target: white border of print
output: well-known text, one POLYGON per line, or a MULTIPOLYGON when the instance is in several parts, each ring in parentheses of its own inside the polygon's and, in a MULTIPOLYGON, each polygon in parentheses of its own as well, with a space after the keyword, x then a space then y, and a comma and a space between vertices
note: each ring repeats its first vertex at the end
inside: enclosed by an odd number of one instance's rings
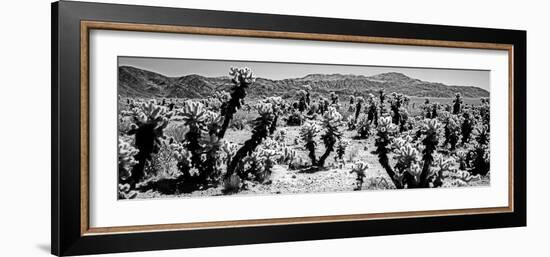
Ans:
POLYGON ((335 42, 179 34, 98 30, 91 30, 90 38, 90 227, 103 227, 217 221, 337 215, 494 207, 508 207, 508 113, 503 110, 508 110, 508 52, 504 50, 489 50, 335 42), (168 199, 117 201, 117 56, 128 56, 235 60, 362 65, 490 70, 491 116, 491 181, 490 187, 371 191, 285 195, 255 195, 239 197, 174 198, 168 199))

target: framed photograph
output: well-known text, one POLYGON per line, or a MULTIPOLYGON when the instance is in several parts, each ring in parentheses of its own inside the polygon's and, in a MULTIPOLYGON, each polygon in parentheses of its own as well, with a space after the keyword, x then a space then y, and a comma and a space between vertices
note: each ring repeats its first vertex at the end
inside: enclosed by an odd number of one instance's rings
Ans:
POLYGON ((526 226, 526 31, 245 13, 61 1, 52 4, 52 253, 58 256, 353 237, 526 226))

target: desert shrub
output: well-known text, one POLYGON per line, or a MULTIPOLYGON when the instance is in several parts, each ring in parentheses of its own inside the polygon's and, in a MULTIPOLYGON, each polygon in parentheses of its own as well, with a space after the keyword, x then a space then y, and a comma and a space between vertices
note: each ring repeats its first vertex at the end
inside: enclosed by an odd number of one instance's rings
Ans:
POLYGON ((232 78, 232 81, 234 85, 231 90, 230 98, 227 102, 223 103, 220 109, 221 111, 221 115, 223 118, 223 124, 222 124, 218 134, 218 138, 223 138, 233 116, 241 107, 245 97, 246 97, 246 91, 255 81, 252 71, 248 68, 235 68, 231 67, 229 74, 232 78))
POLYGON ((480 175, 471 175, 468 171, 458 170, 455 172, 448 173, 448 179, 446 179, 443 183, 442 187, 461 187, 468 186, 471 181, 478 180, 480 179, 480 175))
POLYGON ((161 145, 157 153, 153 153, 150 161, 148 161, 145 174, 145 180, 152 179, 157 179, 174 178, 178 177, 181 173, 177 167, 177 162, 174 156, 174 151, 173 147, 177 142, 173 138, 169 137, 161 140, 161 145))
POLYGON ((242 183, 242 182, 238 175, 237 174, 233 174, 223 179, 223 193, 225 194, 229 194, 238 192, 240 190, 242 183))
POLYGON ((247 125, 247 121, 246 118, 242 117, 236 117, 232 119, 230 123, 229 128, 236 130, 242 130, 246 129, 247 125))
POLYGON ((364 182, 364 178, 366 177, 366 173, 365 173, 368 168, 368 164, 364 162, 356 162, 358 163, 354 164, 350 173, 355 173, 357 177, 356 178, 356 186, 355 190, 361 190, 362 186, 364 182))
POLYGON ((181 142, 185 140, 185 136, 188 131, 188 127, 180 122, 172 122, 166 127, 164 135, 168 138, 172 138, 178 142, 181 142))

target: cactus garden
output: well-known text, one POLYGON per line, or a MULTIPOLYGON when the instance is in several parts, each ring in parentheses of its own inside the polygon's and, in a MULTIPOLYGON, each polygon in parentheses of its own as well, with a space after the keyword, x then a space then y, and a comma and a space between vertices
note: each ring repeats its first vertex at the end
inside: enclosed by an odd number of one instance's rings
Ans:
POLYGON ((432 89, 434 93, 424 96, 404 90, 423 81, 389 73, 368 77, 355 76, 356 80, 344 77, 336 87, 337 74, 312 74, 308 79, 280 80, 264 78, 256 74, 254 65, 238 67, 227 66, 221 73, 226 74, 208 80, 199 74, 175 78, 127 66, 119 66, 118 134, 118 200, 130 199, 261 194, 277 194, 380 190, 490 186, 490 103, 487 91, 463 90, 453 87, 432 89))

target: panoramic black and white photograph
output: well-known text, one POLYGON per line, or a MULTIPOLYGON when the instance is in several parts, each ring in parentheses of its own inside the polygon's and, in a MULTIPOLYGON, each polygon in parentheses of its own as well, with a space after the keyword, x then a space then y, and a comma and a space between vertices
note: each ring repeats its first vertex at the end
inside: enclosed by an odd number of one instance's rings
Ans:
POLYGON ((347 192, 373 190, 452 188, 490 186, 490 70, 441 69, 425 67, 400 67, 217 60, 186 59, 119 56, 118 62, 118 199, 147 199, 173 197, 204 197, 244 195, 347 192))

